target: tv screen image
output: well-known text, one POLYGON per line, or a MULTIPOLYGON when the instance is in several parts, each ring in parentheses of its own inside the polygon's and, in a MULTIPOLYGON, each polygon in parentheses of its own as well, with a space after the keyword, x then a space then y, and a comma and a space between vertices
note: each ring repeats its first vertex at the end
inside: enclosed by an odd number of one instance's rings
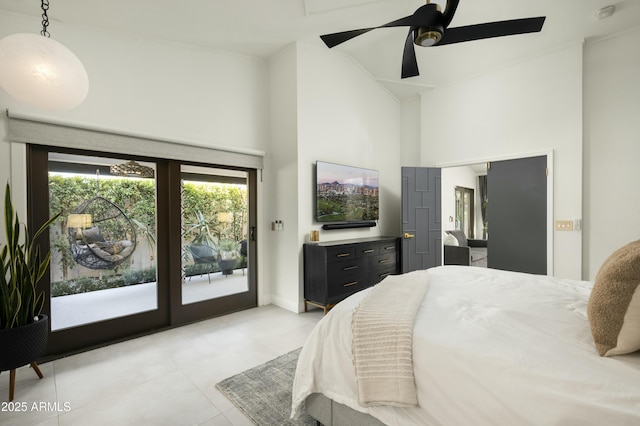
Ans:
POLYGON ((316 221, 321 222, 351 222, 379 220, 379 174, 377 170, 368 169, 318 161, 316 165, 316 221))

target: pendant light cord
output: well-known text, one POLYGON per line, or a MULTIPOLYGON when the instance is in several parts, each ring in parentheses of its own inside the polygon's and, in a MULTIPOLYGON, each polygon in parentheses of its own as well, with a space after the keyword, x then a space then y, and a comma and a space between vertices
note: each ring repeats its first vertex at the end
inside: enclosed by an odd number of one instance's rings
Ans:
POLYGON ((49 31, 48 33, 47 28, 49 24, 49 20, 48 18, 47 11, 49 8, 49 1, 47 0, 42 0, 41 3, 41 7, 43 12, 42 15, 42 26, 43 28, 41 32, 40 31, 41 35, 49 38, 50 36, 49 31))

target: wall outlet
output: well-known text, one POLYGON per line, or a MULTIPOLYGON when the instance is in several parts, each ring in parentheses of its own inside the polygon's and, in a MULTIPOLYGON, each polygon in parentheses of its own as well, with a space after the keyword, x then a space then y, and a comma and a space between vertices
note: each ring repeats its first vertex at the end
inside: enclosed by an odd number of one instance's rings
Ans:
POLYGON ((576 230, 581 230, 582 228, 582 219, 580 218, 575 218, 577 219, 573 219, 573 229, 576 230))
POLYGON ((555 222, 556 226, 555 229, 559 231, 572 231, 573 229, 574 224, 573 220, 558 220, 555 222))

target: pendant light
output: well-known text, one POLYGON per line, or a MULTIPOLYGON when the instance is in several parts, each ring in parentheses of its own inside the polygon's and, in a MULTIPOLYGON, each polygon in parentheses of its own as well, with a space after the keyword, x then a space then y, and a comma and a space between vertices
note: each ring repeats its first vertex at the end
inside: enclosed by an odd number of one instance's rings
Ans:
POLYGON ((126 163, 120 164, 114 164, 110 166, 110 174, 120 176, 144 178, 155 178, 155 173, 153 168, 141 165, 134 161, 127 161, 126 163))
POLYGON ((47 13, 49 6, 49 0, 41 0, 42 12, 42 26, 41 37, 35 34, 23 33, 13 34, 0 39, 0 86, 11 96, 21 102, 38 108, 50 110, 65 110, 74 108, 84 101, 87 95, 89 87, 89 81, 87 73, 81 62, 68 48, 52 39, 47 29, 49 23, 47 13))

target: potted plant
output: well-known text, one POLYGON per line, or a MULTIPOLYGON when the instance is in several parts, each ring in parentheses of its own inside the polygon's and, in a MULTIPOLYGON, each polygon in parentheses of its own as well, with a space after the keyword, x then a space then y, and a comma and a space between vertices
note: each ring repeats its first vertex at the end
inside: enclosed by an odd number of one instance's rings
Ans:
POLYGON ((48 229, 49 225, 59 217, 60 213, 51 218, 31 236, 26 227, 21 224, 12 204, 10 188, 8 183, 5 190, 4 213, 6 243, 0 245, 0 371, 10 371, 10 379, 9 400, 13 400, 15 384, 15 369, 27 364, 31 365, 40 378, 43 377, 36 363, 37 358, 41 356, 46 348, 48 333, 48 317, 41 313, 45 298, 44 291, 37 289, 37 284, 46 272, 50 261, 50 252, 43 255, 36 243, 38 236, 48 229), (24 228, 25 235, 21 238, 21 228, 24 228))

